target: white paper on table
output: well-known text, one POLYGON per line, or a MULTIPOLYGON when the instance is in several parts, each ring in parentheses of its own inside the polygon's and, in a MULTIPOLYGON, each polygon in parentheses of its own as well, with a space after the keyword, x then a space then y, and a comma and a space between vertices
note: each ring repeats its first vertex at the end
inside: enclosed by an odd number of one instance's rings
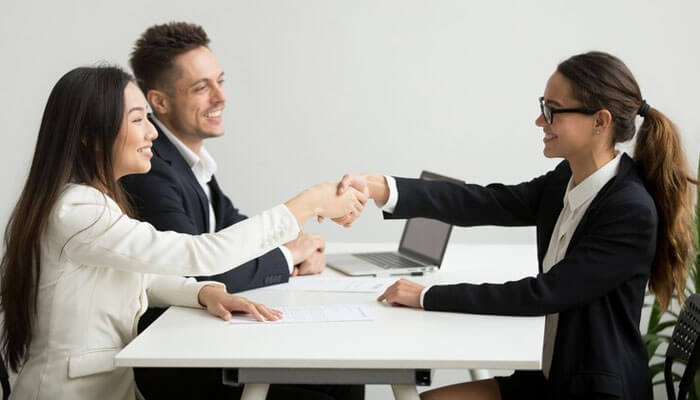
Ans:
MULTIPOLYGON (((282 311, 283 316, 280 320, 274 321, 266 321, 263 323, 272 324, 297 323, 326 322, 368 321, 375 320, 367 311, 366 307, 362 305, 354 305, 323 305, 301 306, 271 306, 270 308, 282 311)), ((261 323, 248 314, 234 314, 229 322, 233 324, 242 324, 261 323)))
POLYGON ((308 277, 291 277, 288 283, 270 286, 263 289, 268 290, 291 291, 320 291, 343 292, 370 293, 374 293, 382 291, 395 282, 397 278, 374 278, 376 277, 336 278, 308 277))

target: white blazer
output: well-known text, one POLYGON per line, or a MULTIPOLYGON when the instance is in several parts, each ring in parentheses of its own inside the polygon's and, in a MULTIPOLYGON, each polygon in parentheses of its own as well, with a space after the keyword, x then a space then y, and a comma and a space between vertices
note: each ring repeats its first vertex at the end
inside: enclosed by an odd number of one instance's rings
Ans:
POLYGON ((114 368, 114 355, 136 336, 138 319, 150 305, 175 305, 199 307, 198 293, 202 286, 214 282, 199 282, 182 276, 214 275, 259 256, 296 237, 300 231, 296 219, 284 205, 280 205, 216 233, 194 236, 172 232, 160 232, 147 223, 128 218, 111 198, 88 185, 68 184, 52 211, 41 245, 41 271, 38 295, 38 311, 28 356, 16 380, 10 399, 120 399, 135 399, 136 391, 132 368, 114 368))

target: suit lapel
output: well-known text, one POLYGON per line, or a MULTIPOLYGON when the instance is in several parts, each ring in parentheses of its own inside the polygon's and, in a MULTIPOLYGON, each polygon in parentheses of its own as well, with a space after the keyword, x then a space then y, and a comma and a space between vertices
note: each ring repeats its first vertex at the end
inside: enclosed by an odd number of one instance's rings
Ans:
POLYGON ((209 210, 207 197, 192 171, 190 167, 174 145, 170 141, 157 124, 152 121, 152 117, 149 113, 149 118, 156 128, 158 132, 158 136, 153 143, 153 149, 156 155, 168 163, 176 171, 176 175, 180 177, 184 185, 186 185, 188 190, 195 193, 198 200, 196 205, 189 205, 195 207, 200 210, 201 214, 195 221, 201 229, 203 233, 209 232, 209 210))
POLYGON ((211 196, 212 206, 215 212, 215 224, 216 222, 215 230, 217 231, 222 228, 224 214, 222 198, 224 196, 214 176, 213 176, 209 183, 209 185, 211 196))
POLYGON ((633 161, 627 154, 623 154, 620 161, 617 174, 601 188, 582 217, 571 239, 569 247, 567 249, 567 253, 580 238, 582 230, 586 225, 588 219, 591 214, 596 212, 601 205, 602 201, 632 172, 635 166, 633 161))
POLYGON ((546 186, 541 196, 540 215, 537 224, 538 262, 541 270, 544 257, 547 251, 556 222, 563 208, 563 200, 565 192, 571 173, 568 163, 565 160, 561 165, 557 167, 556 172, 546 186))

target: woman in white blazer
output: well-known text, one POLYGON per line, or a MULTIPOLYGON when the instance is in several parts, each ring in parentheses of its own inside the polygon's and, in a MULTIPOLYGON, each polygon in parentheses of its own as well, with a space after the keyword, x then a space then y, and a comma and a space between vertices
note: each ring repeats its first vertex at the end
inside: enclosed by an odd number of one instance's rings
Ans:
POLYGON ((227 293, 221 283, 196 281, 182 276, 220 274, 233 264, 237 266, 297 237, 300 224, 314 216, 334 218, 361 211, 367 198, 357 192, 337 196, 335 183, 319 184, 283 204, 217 233, 194 236, 172 232, 159 232, 149 224, 130 218, 131 210, 117 180, 126 174, 147 172, 150 168, 150 146, 157 133, 146 117, 147 102, 128 74, 115 67, 77 68, 63 76, 53 89, 46 106, 28 179, 7 227, 5 240, 6 252, 2 259, 2 309, 5 315, 1 346, 11 368, 19 372, 12 395, 12 399, 134 399, 136 392, 131 368, 114 368, 114 355, 136 336, 137 321, 149 305, 175 305, 207 308, 210 313, 229 320, 231 311, 249 312, 259 320, 280 318, 280 312, 227 293))

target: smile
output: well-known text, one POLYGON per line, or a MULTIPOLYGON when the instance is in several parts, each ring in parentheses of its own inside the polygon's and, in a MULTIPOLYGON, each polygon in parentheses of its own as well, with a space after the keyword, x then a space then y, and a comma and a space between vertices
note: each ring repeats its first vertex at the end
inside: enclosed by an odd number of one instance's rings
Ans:
POLYGON ((557 136, 552 134, 545 134, 544 139, 543 137, 543 142, 547 143, 557 138, 557 136))
POLYGON ((219 110, 212 111, 203 115, 208 118, 216 118, 221 116, 222 114, 223 109, 219 109, 219 110))

